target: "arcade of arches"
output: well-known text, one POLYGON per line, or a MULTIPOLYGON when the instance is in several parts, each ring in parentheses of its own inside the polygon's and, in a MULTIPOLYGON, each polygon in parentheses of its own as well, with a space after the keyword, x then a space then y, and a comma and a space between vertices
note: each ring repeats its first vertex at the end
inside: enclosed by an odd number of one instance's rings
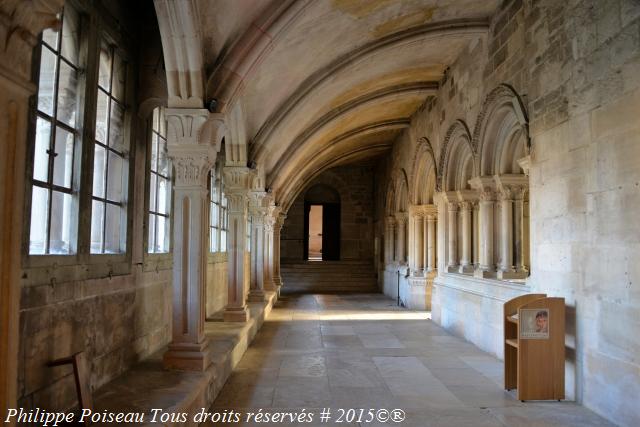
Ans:
MULTIPOLYGON (((191 410, 234 399, 237 393, 271 393, 263 407, 282 405, 285 387, 294 400, 305 392, 290 380, 259 386, 266 376, 254 375, 236 391, 223 387, 235 367, 291 377, 299 366, 314 392, 356 397, 368 394, 349 389, 370 385, 373 406, 388 406, 409 392, 404 380, 390 377, 407 368, 430 379, 415 386, 434 402, 445 395, 473 420, 479 415, 487 425, 511 425, 536 416, 543 425, 640 425, 640 334, 640 219, 640 3, 636 0, 406 0, 143 0, 1 0, 0 5, 0 379, 1 415, 9 408, 68 410, 77 407, 73 369, 48 366, 49 361, 82 352, 96 409, 145 410, 154 405, 191 410), (463 385, 437 369, 460 369, 486 380, 503 359, 503 302, 530 292, 566 298, 566 401, 547 408, 522 404, 500 388, 500 372, 494 371, 490 391, 477 402, 463 385), (314 223, 313 257, 309 253, 309 206, 323 206, 314 223), (303 353, 315 366, 285 362, 303 353), (354 374, 347 366, 356 359, 367 366, 354 374), (346 377, 350 384, 333 387, 346 377)), ((407 425, 429 424, 416 418, 407 425)))

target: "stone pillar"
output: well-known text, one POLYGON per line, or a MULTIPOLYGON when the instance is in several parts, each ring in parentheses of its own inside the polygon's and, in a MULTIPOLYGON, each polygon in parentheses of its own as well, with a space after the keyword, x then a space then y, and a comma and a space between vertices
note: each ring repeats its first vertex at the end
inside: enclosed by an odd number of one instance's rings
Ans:
POLYGON ((165 368, 204 371, 211 362, 211 349, 204 333, 206 272, 206 259, 208 252, 209 206, 207 182, 208 173, 216 159, 216 150, 214 145, 198 139, 202 128, 211 115, 204 109, 166 109, 165 114, 168 126, 167 137, 167 150, 175 170, 175 180, 173 190, 173 309, 172 340, 163 359, 165 368))
MULTIPOLYGON (((266 212, 266 208, 251 205, 250 210, 252 229, 251 233, 252 245, 252 249, 250 255, 251 264, 250 285, 248 300, 252 302, 261 302, 265 301, 264 284, 265 270, 265 227, 264 227, 266 212)), ((263 198, 259 196, 256 201, 257 204, 261 204, 263 198)))
POLYGON ((405 245, 406 227, 407 217, 403 214, 398 214, 396 218, 397 226, 396 254, 396 261, 401 264, 401 263, 405 262, 405 245))
POLYGON ((385 246, 385 256, 386 264, 392 263, 395 259, 394 242, 395 244, 395 217, 389 216, 386 220, 385 246))
POLYGON ((253 170, 242 166, 228 166, 224 168, 225 180, 225 191, 228 202, 228 233, 227 246, 228 260, 227 264, 228 276, 228 302, 223 313, 223 320, 233 322, 246 322, 248 318, 248 313, 245 301, 245 292, 247 279, 245 269, 246 235, 246 229, 248 221, 248 191, 250 178, 253 170))
POLYGON ((472 236, 473 244, 472 242, 473 250, 473 263, 474 269, 479 269, 479 205, 478 201, 473 201, 473 215, 472 236))
POLYGON ((472 206, 470 201, 464 201, 460 203, 462 226, 461 234, 462 252, 460 266, 460 273, 469 273, 473 271, 472 260, 472 206))
POLYGON ((422 213, 414 213, 414 238, 413 247, 414 249, 413 264, 412 268, 414 276, 423 276, 423 261, 424 257, 423 254, 423 250, 425 243, 423 239, 424 231, 424 219, 422 213))
POLYGON ((273 232, 273 280, 276 292, 279 296, 283 283, 280 271, 280 240, 281 232, 286 216, 283 212, 278 212, 275 216, 275 220, 273 232))
POLYGON ((449 201, 448 205, 448 267, 449 271, 456 271, 458 266, 457 233, 458 222, 457 213, 458 208, 457 203, 449 201))
POLYGON ((494 238, 493 234, 494 214, 494 192, 488 188, 480 192, 479 211, 479 270, 476 270, 476 276, 481 277, 493 277, 495 267, 493 254, 494 250, 493 242, 494 238))
POLYGON ((521 187, 514 188, 514 211, 515 255, 515 268, 517 272, 527 274, 527 267, 525 263, 524 250, 524 245, 528 244, 525 239, 524 232, 524 198, 525 188, 521 187))
POLYGON ((428 233, 427 244, 427 271, 430 272, 434 271, 437 268, 436 265, 436 216, 435 215, 427 215, 427 229, 428 233))
POLYGON ((264 245, 265 249, 264 272, 264 286, 265 290, 273 291, 277 291, 274 279, 275 265, 275 261, 274 256, 275 252, 274 241, 274 229, 276 222, 277 212, 275 206, 270 206, 264 221, 265 243, 264 245))
POLYGON ((501 189, 498 195, 500 202, 500 214, 501 216, 499 237, 500 235, 500 244, 501 264, 499 268, 501 273, 514 272, 513 263, 513 206, 512 191, 508 186, 501 189))
MULTIPOLYGON (((56 26, 57 22, 56 15, 62 7, 63 0, 42 0, 37 2, 29 1, 16 1, 0 2, 0 32, 2 39, 0 50, 0 234, 0 418, 5 421, 7 409, 16 408, 19 334, 20 283, 23 230, 25 222, 24 202, 25 186, 26 148, 28 143, 29 109, 29 100, 37 91, 31 80, 31 73, 33 49, 38 40, 38 34, 45 28, 56 26)), ((15 425, 12 420, 8 425, 15 425)))

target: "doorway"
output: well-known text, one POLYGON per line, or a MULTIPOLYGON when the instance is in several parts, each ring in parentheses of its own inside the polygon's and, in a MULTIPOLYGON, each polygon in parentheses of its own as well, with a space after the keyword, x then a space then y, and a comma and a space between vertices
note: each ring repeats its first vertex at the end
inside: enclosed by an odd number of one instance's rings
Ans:
POLYGON ((323 205, 310 205, 309 210, 309 220, 308 243, 308 261, 321 261, 322 259, 323 248, 322 244, 323 216, 323 205))
POLYGON ((304 254, 304 259, 310 261, 331 261, 340 259, 340 203, 315 203, 305 202, 305 218, 304 225, 305 229, 304 254))

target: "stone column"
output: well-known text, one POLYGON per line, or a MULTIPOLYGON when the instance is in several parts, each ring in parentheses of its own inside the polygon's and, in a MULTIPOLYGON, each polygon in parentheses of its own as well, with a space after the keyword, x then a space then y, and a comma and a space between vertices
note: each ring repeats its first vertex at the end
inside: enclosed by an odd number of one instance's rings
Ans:
POLYGON ((398 214, 396 218, 397 226, 396 254, 396 260, 399 264, 405 262, 405 245, 406 227, 407 217, 403 214, 398 214))
POLYGON ((264 280, 264 286, 265 290, 276 291, 276 287, 274 278, 275 266, 274 268, 275 261, 274 256, 275 252, 274 243, 274 229, 276 221, 277 213, 275 206, 270 206, 264 220, 265 240, 264 280))
POLYGON ((273 279, 275 288, 278 295, 280 294, 280 290, 283 284, 283 283, 280 271, 280 240, 281 232, 286 216, 283 212, 278 212, 275 216, 275 222, 273 232, 273 272, 274 270, 273 279))
POLYGON ((167 150, 175 170, 175 180, 173 190, 173 308, 172 341, 163 359, 165 368, 204 371, 211 362, 211 349, 204 333, 206 272, 206 258, 208 253, 209 207, 207 180, 209 171, 215 162, 216 150, 214 145, 198 139, 202 128, 211 115, 204 109, 166 109, 165 114, 168 126, 167 137, 167 150))
POLYGON ((458 207, 456 202, 451 202, 451 200, 448 204, 448 267, 449 271, 455 271, 458 265, 457 232, 458 223, 457 212, 458 207))
MULTIPOLYGON (((251 205, 250 210, 252 229, 251 235, 252 243, 252 249, 250 255, 251 264, 250 285, 248 300, 252 302, 261 302, 265 301, 264 284, 265 270, 265 227, 264 227, 266 212, 266 208, 251 205)), ((257 204, 261 204, 263 198, 259 196, 256 201, 257 204)))
POLYGON ((427 271, 430 272, 435 271, 436 267, 436 216, 434 215, 427 215, 427 228, 428 232, 427 245, 427 271))
POLYGON ((245 292, 247 279, 245 271, 246 231, 248 220, 248 191, 252 170, 246 167, 238 166, 228 166, 224 168, 225 179, 224 184, 228 202, 228 237, 227 242, 228 264, 228 302, 223 313, 223 320, 233 322, 246 322, 248 318, 248 313, 245 301, 245 292))
POLYGON ((414 276, 423 276, 423 261, 424 257, 423 254, 423 250, 425 243, 423 240, 424 230, 424 219, 422 213, 414 213, 414 240, 413 244, 414 250, 414 254, 413 258, 414 264, 412 268, 414 276))
POLYGON ((494 249, 493 245, 494 203, 494 192, 488 188, 480 192, 479 211, 479 260, 480 264, 479 268, 476 272, 478 277, 491 277, 495 269, 493 254, 494 249))
POLYGON ((460 265, 460 273, 469 273, 473 271, 472 260, 472 206, 470 201, 464 201, 460 203, 462 226, 461 234, 462 249, 462 253, 460 265))
POLYGON ((513 207, 512 190, 508 187, 502 187, 498 195, 500 202, 500 214, 501 218, 500 223, 500 244, 501 264, 499 268, 501 273, 509 273, 514 271, 513 264, 513 207))
POLYGON ((473 263, 474 269, 479 269, 479 205, 478 201, 473 201, 473 215, 472 236, 473 244, 472 242, 473 250, 473 263))
POLYGON ((392 263, 395 259, 394 243, 395 241, 395 217, 389 216, 386 220, 385 246, 385 256, 386 264, 392 263))
POLYGON ((514 210, 515 254, 515 267, 517 272, 527 274, 527 267, 524 258, 524 245, 529 243, 525 241, 524 230, 524 199, 525 187, 516 187, 514 190, 514 210))
MULTIPOLYGON (((29 98, 36 94, 36 87, 31 80, 31 74, 33 49, 38 40, 38 34, 45 28, 56 26, 58 21, 56 16, 63 4, 63 0, 42 0, 37 2, 29 1, 10 1, 0 2, 0 32, 2 39, 0 50, 0 234, 0 417, 4 422, 7 409, 17 407, 17 385, 19 334, 20 284, 23 229, 26 222, 24 208, 26 156, 28 140, 29 112, 29 98)), ((8 425, 16 424, 12 420, 8 425)))

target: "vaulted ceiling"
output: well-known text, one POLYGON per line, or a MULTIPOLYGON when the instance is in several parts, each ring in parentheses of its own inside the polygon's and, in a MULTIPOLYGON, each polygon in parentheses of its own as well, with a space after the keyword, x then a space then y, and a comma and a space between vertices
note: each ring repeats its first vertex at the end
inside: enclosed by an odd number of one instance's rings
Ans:
POLYGON ((240 108, 251 161, 255 160, 265 173, 266 185, 272 187, 279 200, 289 199, 317 174, 331 166, 377 155, 389 149, 395 138, 408 126, 410 117, 429 97, 435 96, 444 72, 468 44, 487 34, 489 18, 498 6, 498 0, 194 0, 202 46, 202 65, 205 83, 205 97, 219 99, 221 112, 240 108))

